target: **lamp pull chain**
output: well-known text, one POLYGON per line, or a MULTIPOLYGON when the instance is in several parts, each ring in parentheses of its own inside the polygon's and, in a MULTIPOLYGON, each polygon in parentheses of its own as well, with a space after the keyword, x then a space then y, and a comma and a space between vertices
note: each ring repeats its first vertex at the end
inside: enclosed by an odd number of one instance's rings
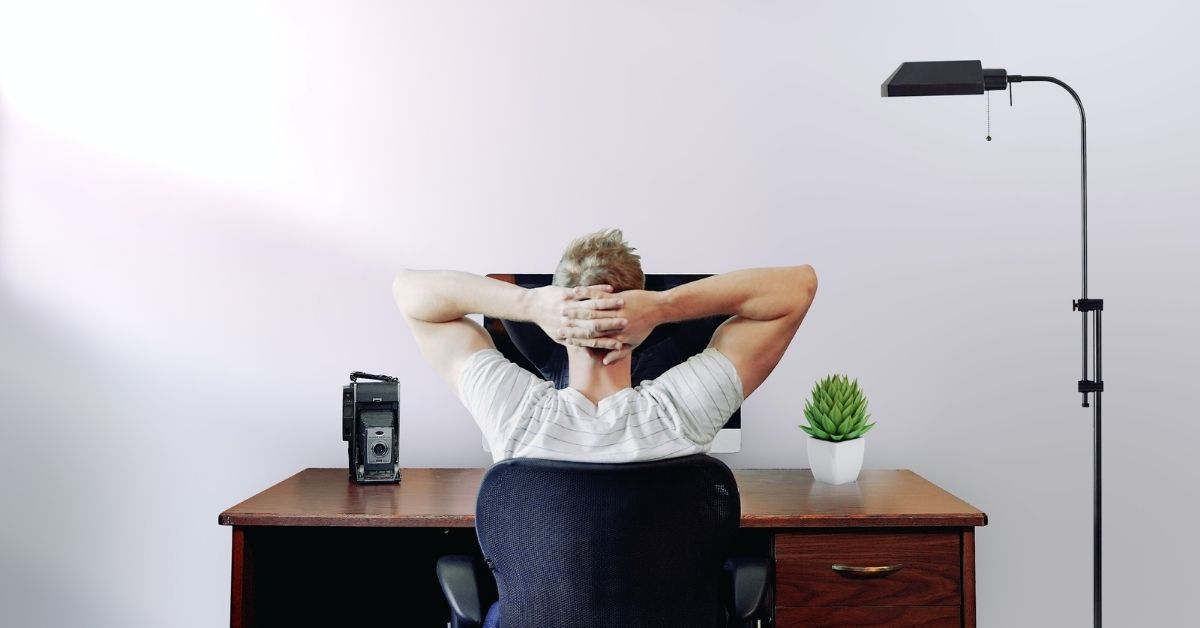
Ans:
POLYGON ((992 138, 990 134, 990 92, 985 92, 986 97, 987 117, 987 130, 986 141, 992 141, 992 138))

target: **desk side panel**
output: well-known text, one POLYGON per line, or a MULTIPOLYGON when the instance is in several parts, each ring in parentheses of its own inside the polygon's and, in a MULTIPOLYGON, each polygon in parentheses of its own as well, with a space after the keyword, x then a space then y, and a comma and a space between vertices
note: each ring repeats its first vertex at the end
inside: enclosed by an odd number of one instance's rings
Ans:
POLYGON ((962 602, 963 612, 963 624, 965 628, 976 628, 976 589, 974 528, 969 527, 962 530, 962 544, 963 598, 962 602))
POLYGON ((253 625, 251 607, 254 597, 253 592, 250 588, 254 581, 253 566, 253 548, 247 546, 247 538, 246 529, 241 526, 235 526, 232 531, 231 580, 231 591, 230 624, 231 628, 245 628, 253 625))

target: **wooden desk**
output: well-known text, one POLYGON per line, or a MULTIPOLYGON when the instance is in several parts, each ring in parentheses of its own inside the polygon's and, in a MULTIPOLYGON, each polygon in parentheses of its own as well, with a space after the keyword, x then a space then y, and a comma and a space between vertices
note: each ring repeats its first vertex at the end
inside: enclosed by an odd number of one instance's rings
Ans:
MULTIPOLYGON (((380 614, 382 625, 443 627, 449 616, 432 568, 438 557, 450 553, 480 553, 473 532, 475 499, 484 469, 405 469, 400 485, 359 485, 348 480, 345 469, 307 469, 221 513, 218 523, 233 526, 231 626, 347 624, 364 612, 380 614)), ((855 484, 832 486, 815 482, 809 469, 792 470, 734 470, 743 501, 739 552, 772 555, 776 562, 775 626, 975 626, 974 527, 988 523, 985 514, 908 470, 864 470, 855 484), (831 569, 834 564, 855 567, 903 566, 868 577, 831 569)))

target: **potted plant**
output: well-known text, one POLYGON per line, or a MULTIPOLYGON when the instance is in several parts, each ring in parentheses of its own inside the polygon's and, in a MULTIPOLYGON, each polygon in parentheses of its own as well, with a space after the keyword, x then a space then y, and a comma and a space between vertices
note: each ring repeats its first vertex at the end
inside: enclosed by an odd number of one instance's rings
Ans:
POLYGON ((867 422, 867 401, 856 380, 852 381, 845 375, 833 374, 816 383, 804 409, 804 414, 808 424, 798 426, 810 436, 807 442, 808 458, 815 480, 831 484, 841 484, 856 481, 862 466, 864 453, 864 442, 863 435, 876 424, 867 422))

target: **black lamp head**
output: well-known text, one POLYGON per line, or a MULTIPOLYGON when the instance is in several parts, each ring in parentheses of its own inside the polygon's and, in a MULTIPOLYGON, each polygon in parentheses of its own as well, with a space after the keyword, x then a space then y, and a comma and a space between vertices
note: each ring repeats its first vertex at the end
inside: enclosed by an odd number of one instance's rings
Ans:
POLYGON ((963 61, 903 62, 883 84, 881 91, 884 97, 982 94, 986 91, 1006 89, 1008 81, 1005 69, 983 69, 980 60, 963 61))

